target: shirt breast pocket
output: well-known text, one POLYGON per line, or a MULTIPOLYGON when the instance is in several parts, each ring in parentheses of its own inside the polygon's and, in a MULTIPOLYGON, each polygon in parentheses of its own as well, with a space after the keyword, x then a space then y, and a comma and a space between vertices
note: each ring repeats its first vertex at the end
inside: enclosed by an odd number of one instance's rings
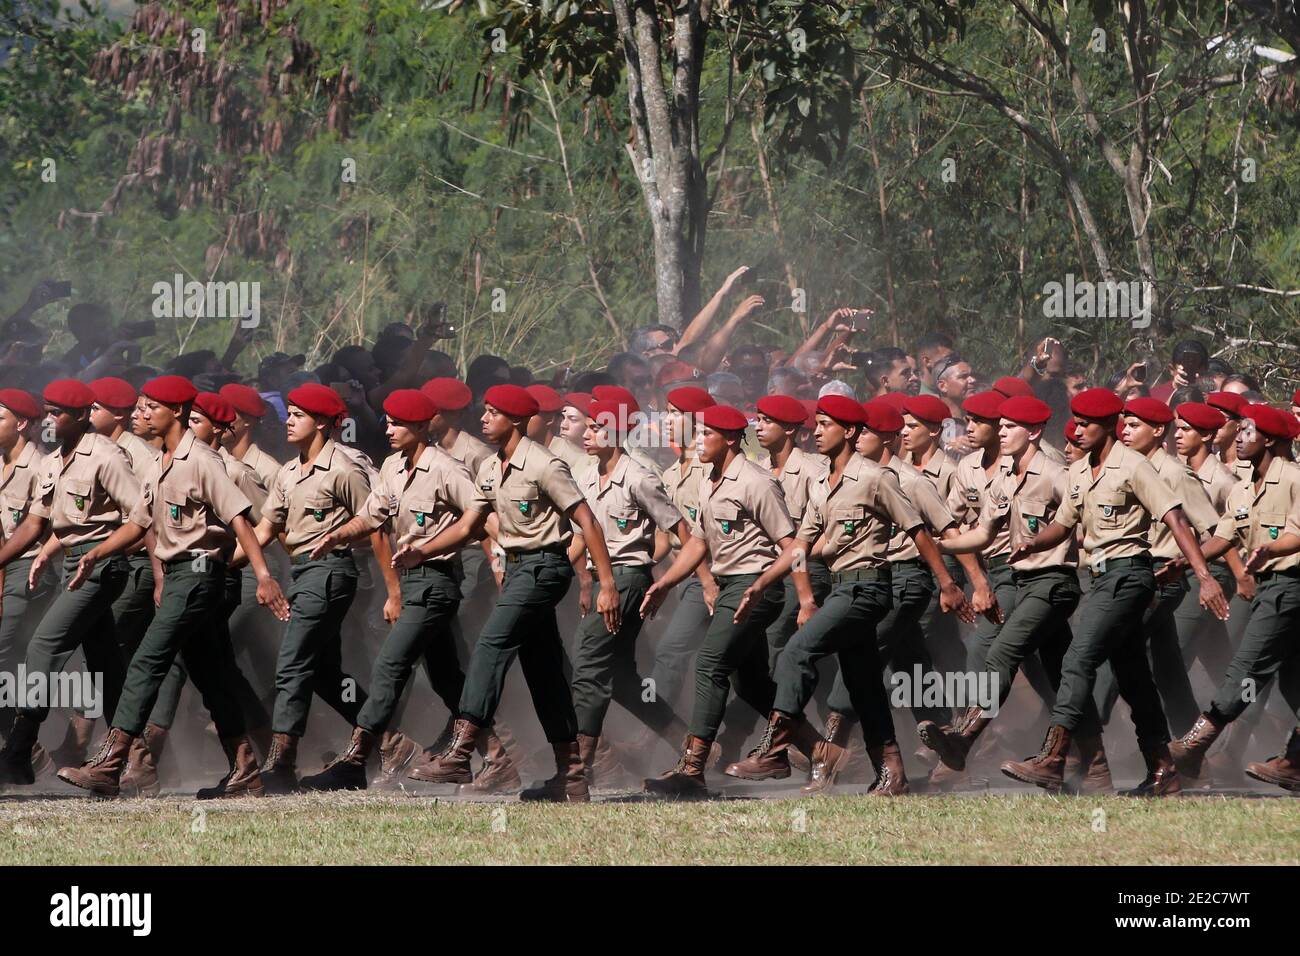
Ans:
POLYGON ((303 503, 304 522, 308 528, 323 526, 328 524, 332 511, 336 506, 336 502, 331 496, 322 494, 307 495, 303 503))
POLYGON ((435 503, 430 499, 408 501, 407 506, 411 516, 412 526, 412 533, 417 536, 430 535, 435 525, 434 516, 435 503))
POLYGON ((1270 540, 1276 540, 1284 533, 1286 522, 1286 514, 1282 512, 1261 512, 1259 516, 1259 522, 1262 533, 1266 534, 1270 540))
POLYGON ((5 518, 14 526, 21 524, 27 514, 28 502, 20 497, 7 495, 0 498, 0 505, 3 509, 5 518))
POLYGON ((195 522, 195 515, 189 505, 188 498, 182 495, 166 495, 163 499, 163 522, 166 527, 181 531, 191 530, 195 522))
POLYGON ((738 506, 731 504, 718 504, 711 508, 712 517, 719 536, 725 540, 735 539, 740 529, 741 523, 741 514, 738 506))
POLYGON ((84 517, 89 515, 92 503, 93 484, 89 480, 64 480, 63 485, 66 512, 70 515, 84 517))
POLYGON ((831 523, 830 532, 832 539, 838 539, 843 540, 851 538, 859 531, 866 519, 866 508, 862 505, 844 505, 835 508, 830 515, 831 523))
POLYGON ((1122 527, 1128 510, 1128 497, 1121 493, 1102 493, 1094 496, 1093 503, 1099 527, 1105 529, 1117 529, 1122 527))
POLYGON ((528 525, 536 521, 540 510, 540 501, 537 487, 533 484, 516 486, 506 489, 509 498, 512 520, 521 525, 528 525))
POLYGON ((1038 534, 1043 528, 1047 522, 1046 517, 1049 505, 1048 500, 1042 499, 1021 498, 1019 502, 1023 532, 1030 536, 1038 534))
POLYGON ((606 530, 609 537, 621 539, 633 537, 639 530, 641 519, 641 512, 636 507, 626 507, 624 508, 611 508, 607 513, 606 530))

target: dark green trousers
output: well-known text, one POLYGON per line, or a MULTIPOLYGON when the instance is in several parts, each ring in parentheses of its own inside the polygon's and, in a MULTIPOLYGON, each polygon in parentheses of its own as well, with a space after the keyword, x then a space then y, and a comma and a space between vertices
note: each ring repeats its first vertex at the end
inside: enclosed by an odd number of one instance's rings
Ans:
MULTIPOLYGON (((174 660, 162 685, 148 721, 168 730, 173 726, 183 690, 190 676, 181 657, 174 660)), ((237 667, 230 677, 230 689, 238 699, 246 727, 254 729, 265 728, 269 722, 268 710, 241 668, 237 667)), ((233 612, 244 605, 246 598, 242 584, 244 577, 241 569, 227 570, 223 583, 222 602, 213 626, 223 630, 231 644, 233 651, 236 647, 236 640, 232 635, 233 612)), ((251 601, 253 608, 263 615, 274 619, 270 613, 256 604, 255 585, 251 601)), ((255 581, 254 575, 247 575, 248 579, 255 581)))
POLYGON ((1149 750, 1168 743, 1170 736, 1161 701, 1151 673, 1142 618, 1157 590, 1150 566, 1132 565, 1111 569, 1095 578, 1081 609, 1080 620, 1062 663, 1061 683, 1050 722, 1080 734, 1100 734, 1101 726, 1093 697, 1099 667, 1107 660, 1112 665, 1119 693, 1130 704, 1140 749, 1149 750))
MULTIPOLYGON (((1175 664, 1167 652, 1160 658, 1166 666, 1160 669, 1154 667, 1153 647, 1167 648, 1179 646, 1175 615, 1187 600, 1188 588, 1185 578, 1180 575, 1171 580, 1167 578, 1158 583, 1155 603, 1144 609, 1142 620, 1142 634, 1149 660, 1153 660, 1152 675, 1166 711, 1170 700, 1177 701, 1181 689, 1186 704, 1191 691, 1186 682, 1186 672, 1181 663, 1181 656, 1175 664)), ((1095 693, 1098 709, 1103 725, 1109 723, 1119 692, 1119 685, 1112 665, 1099 668, 1095 693)), ((1193 700, 1189 706, 1196 707, 1193 700)))
MULTIPOLYGON (((56 587, 48 573, 43 575, 33 591, 27 590, 32 558, 17 558, 6 566, 3 596, 3 615, 0 619, 0 673, 13 674, 19 661, 25 659, 30 639, 55 597, 56 587)), ((0 735, 9 736, 17 712, 16 707, 7 705, 0 708, 0 735)))
POLYGON ((886 580, 849 582, 837 585, 816 614, 791 639, 778 662, 774 708, 791 716, 802 715, 818 683, 818 663, 827 656, 836 654, 853 712, 860 716, 864 737, 869 747, 894 740, 893 722, 888 696, 881 676, 882 664, 878 646, 877 629, 892 607, 891 584, 886 580))
MULTIPOLYGON (((912 674, 918 664, 924 673, 931 671, 933 667, 920 622, 936 593, 936 585, 932 573, 918 559, 891 563, 892 606, 876 628, 877 647, 882 663, 895 673, 912 674)), ((828 702, 829 708, 852 719, 857 717, 842 674, 837 672, 828 702)), ((948 721, 947 709, 915 706, 911 710, 916 721, 931 720, 941 723, 948 721)))
POLYGON ((452 627, 462 600, 460 563, 437 561, 400 572, 401 612, 380 649, 372 667, 368 697, 357 718, 358 725, 376 734, 387 730, 401 703, 403 692, 416 665, 423 660, 428 678, 436 694, 453 713, 457 710, 465 681, 458 655, 456 636, 452 627))
POLYGON ((654 665, 650 676, 657 697, 673 706, 677 703, 691 666, 692 659, 707 629, 711 616, 703 597, 703 588, 698 577, 693 576, 677 587, 678 603, 667 625, 655 646, 654 665))
MULTIPOLYGON (((636 662, 636 640, 642 628, 640 606, 653 580, 650 565, 614 566, 614 576, 620 599, 621 625, 616 633, 609 633, 601 616, 592 611, 583 618, 578 629, 577 648, 573 664, 572 693, 579 734, 600 737, 610 701, 616 701, 656 733, 662 733, 673 721, 676 715, 670 703, 659 696, 657 685, 647 696, 636 662)), ((594 603, 600 592, 600 582, 596 579, 591 597, 594 603)))
POLYGON ((727 707, 728 698, 733 686, 737 695, 757 713, 765 717, 771 711, 776 690, 768 665, 767 629, 780 613, 784 602, 784 589, 779 582, 768 587, 743 624, 733 624, 733 617, 745 590, 758 578, 758 574, 718 575, 719 592, 714 612, 696 657, 695 678, 696 691, 690 734, 711 741, 715 738, 727 707))
MULTIPOLYGON (((988 650, 996 639, 1001 626, 984 615, 980 615, 976 620, 974 632, 967 646, 966 668, 969 673, 977 674, 985 671, 985 662, 988 650)), ((1012 570, 1003 557, 996 565, 987 568, 988 582, 1004 615, 1004 622, 1014 609, 1018 591, 1012 570)))
MULTIPOLYGON (((60 587, 32 636, 27 648, 26 669, 28 674, 41 673, 52 675, 61 672, 78 647, 83 650, 87 672, 102 676, 102 711, 106 722, 112 718, 122 690, 125 667, 115 636, 112 606, 125 587, 129 565, 124 557, 118 556, 97 563, 89 578, 75 592, 60 587)), ((79 560, 94 544, 88 544, 66 549, 63 572, 65 582, 75 574, 79 560)), ((21 709, 22 714, 39 723, 45 720, 49 712, 48 705, 21 709)))
POLYGON ((276 695, 272 719, 272 732, 301 736, 305 733, 312 695, 317 695, 354 727, 367 693, 342 667, 341 631, 344 620, 356 594, 358 579, 357 566, 350 552, 336 552, 314 561, 294 562, 291 573, 292 581, 288 596, 291 606, 291 615, 281 642, 276 669, 276 695))
MULTIPOLYGON (((1173 736, 1180 736, 1190 729, 1200 713, 1190 679, 1190 669, 1195 660, 1200 659, 1208 674, 1215 676, 1225 673, 1232 657, 1227 625, 1200 605, 1200 583, 1194 572, 1188 569, 1183 573, 1188 592, 1173 614, 1174 626, 1151 634, 1150 647, 1153 675, 1161 694, 1173 736)), ((1222 588, 1226 599, 1232 601, 1236 588, 1235 579, 1222 560, 1210 563, 1210 571, 1222 588)))
POLYGON ((1258 584, 1248 625, 1212 703, 1213 710, 1229 721, 1237 720, 1252 701, 1258 701, 1275 674, 1278 678, 1278 686, 1291 712, 1300 720, 1300 575, 1274 573, 1256 575, 1258 584))
POLYGON ((1006 701, 1017 673, 1028 656, 1036 650, 1053 687, 1059 689, 1062 661, 1073 637, 1069 621, 1080 601, 1081 595, 1076 569, 1072 567, 1052 567, 1034 571, 1016 572, 1017 597, 1013 609, 1006 618, 986 656, 986 670, 995 677, 999 705, 1006 701))
POLYGON ((147 553, 139 552, 127 556, 129 572, 126 584, 112 608, 115 624, 116 636, 124 661, 129 661, 152 620, 156 610, 153 598, 155 579, 152 564, 147 553))
POLYGON ((178 655, 222 738, 242 736, 246 726, 235 688, 244 679, 235 661, 223 607, 225 596, 225 564, 213 560, 199 561, 183 558, 165 564, 162 602, 132 658, 113 725, 134 736, 142 734, 160 690, 178 655))
MULTIPOLYGON (((968 653, 963 640, 963 626, 955 614, 944 613, 940 606, 939 595, 936 589, 920 621, 926 647, 935 669, 944 672, 962 670, 968 653)), ((943 556, 944 564, 959 587, 965 588, 967 581, 964 569, 954 556, 943 556)))
POLYGON ((565 676, 565 654, 554 611, 567 592, 574 576, 573 568, 562 550, 530 552, 507 556, 504 581, 498 601, 479 634, 471 656, 458 711, 460 716, 483 728, 493 723, 507 673, 517 654, 538 716, 548 741, 555 743, 574 740, 578 731, 569 682, 565 676))

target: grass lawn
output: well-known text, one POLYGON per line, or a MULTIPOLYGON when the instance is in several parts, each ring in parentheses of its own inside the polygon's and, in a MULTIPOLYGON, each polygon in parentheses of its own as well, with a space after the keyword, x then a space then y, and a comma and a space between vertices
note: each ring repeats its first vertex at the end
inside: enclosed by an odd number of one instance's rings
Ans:
POLYGON ((604 801, 582 806, 546 806, 362 793, 203 803, 181 798, 102 802, 74 799, 0 799, 0 864, 620 864, 1153 864, 1294 864, 1300 861, 1300 803, 1293 798, 1267 799, 1204 797, 1159 801, 1018 794, 880 799, 848 794, 826 799, 732 799, 693 803, 604 801))

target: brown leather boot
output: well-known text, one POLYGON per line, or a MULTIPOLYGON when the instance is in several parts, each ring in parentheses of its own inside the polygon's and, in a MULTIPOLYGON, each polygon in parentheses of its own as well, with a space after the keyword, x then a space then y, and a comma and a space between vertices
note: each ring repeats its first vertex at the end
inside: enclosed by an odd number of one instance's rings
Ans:
POLYGON ((201 800, 246 797, 261 797, 266 794, 251 740, 246 734, 241 736, 220 738, 231 769, 214 787, 199 789, 195 798, 201 800))
POLYGON ((273 733, 269 750, 260 772, 261 782, 264 792, 268 795, 285 795, 299 792, 299 784, 296 772, 296 757, 299 738, 294 735, 283 733, 273 733))
POLYGON ((1136 788, 1120 791, 1120 796, 1137 797, 1151 797, 1172 796, 1181 793, 1181 784, 1176 766, 1170 754, 1170 747, 1163 745, 1142 752, 1148 771, 1147 775, 1136 788))
POLYGON ((589 802, 590 798, 587 778, 577 739, 552 743, 557 773, 539 786, 522 790, 519 797, 523 801, 572 802, 589 802))
POLYGON ((495 726, 481 736, 477 748, 484 759, 479 771, 475 774, 471 783, 463 789, 480 794, 511 793, 516 792, 523 786, 516 766, 509 753, 505 742, 498 734, 495 726))
POLYGON ((129 753, 127 766, 122 775, 119 782, 120 791, 127 796, 140 797, 149 797, 156 796, 160 790, 157 768, 157 761, 163 749, 168 730, 152 723, 148 723, 141 737, 134 739, 129 753))
POLYGON ((658 777, 644 780, 644 788, 646 792, 676 797, 706 797, 707 793, 704 774, 704 766, 714 742, 688 734, 683 745, 683 752, 676 766, 658 777))
POLYGON ((830 792, 849 757, 848 745, 853 722, 844 718, 843 714, 832 710, 826 719, 826 737, 814 745, 810 761, 808 782, 800 789, 804 795, 814 795, 830 792))
POLYGON ((595 737, 597 742, 592 762, 590 766, 591 774, 590 780, 595 780, 594 784, 606 789, 623 790, 637 787, 643 778, 635 776, 629 768, 627 758, 622 747, 617 746, 606 736, 595 737))
POLYGON ((769 722, 765 733, 758 746, 752 750, 745 759, 729 765, 724 771, 728 776, 753 780, 786 778, 790 775, 791 767, 788 751, 790 747, 796 746, 807 753, 814 752, 822 739, 803 716, 791 716, 775 710, 769 716, 769 722))
POLYGON ((953 770, 960 771, 965 769, 967 757, 979 735, 991 721, 980 707, 969 707, 962 714, 955 725, 941 726, 932 721, 922 721, 917 727, 918 736, 925 745, 936 753, 941 763, 953 770))
POLYGON ((1212 714, 1203 712, 1198 717, 1191 729, 1180 738, 1169 745, 1169 751, 1180 776, 1193 780, 1202 777, 1203 762, 1209 749, 1221 733, 1227 722, 1220 719, 1212 714))
POLYGON ((473 781, 471 760, 478 740, 483 732, 481 728, 464 718, 456 720, 451 740, 446 749, 432 760, 410 771, 407 777, 425 782, 469 784, 473 781))
POLYGON ((583 763, 589 787, 594 787, 595 775, 593 769, 596 757, 596 753, 600 738, 579 733, 577 737, 579 756, 583 763))
POLYGON ((905 795, 910 792, 899 745, 895 741, 881 745, 868 747, 867 751, 877 774, 876 780, 868 790, 868 794, 872 796, 888 797, 905 795))
POLYGON ((1059 791, 1063 784, 1065 759, 1070 747, 1071 733, 1061 725, 1050 725, 1039 754, 1021 761, 1007 761, 1001 765, 1002 772, 1009 777, 1039 786, 1054 792, 1059 791))
POLYGON ((321 773, 303 777, 300 783, 301 789, 309 791, 362 790, 367 789, 366 764, 374 749, 376 738, 373 732, 359 726, 354 728, 349 747, 325 768, 321 773))
POLYGON ((9 736, 0 750, 0 784, 9 784, 32 785, 35 781, 32 757, 33 747, 37 745, 37 739, 40 725, 35 720, 20 713, 16 717, 9 736))
POLYGON ((60 767, 79 767, 86 763, 88 751, 95 725, 95 720, 75 713, 70 717, 64 740, 50 755, 60 767))
POLYGON ((1087 736, 1075 736, 1074 744, 1079 753, 1079 774, 1074 783, 1075 793, 1086 796, 1111 793, 1114 789, 1101 735, 1087 736))
POLYGON ((413 770, 419 767, 424 766, 431 762, 449 746, 454 729, 456 717, 453 713, 448 718, 446 723, 435 740, 416 755, 409 769, 413 770))
POLYGON ((1283 754, 1271 758, 1264 762, 1256 762, 1248 764, 1244 771, 1249 776, 1260 781, 1278 786, 1290 791, 1300 791, 1300 726, 1292 730, 1283 754))
POLYGON ((399 731, 388 730, 384 732, 379 745, 380 761, 379 772, 372 784, 375 789, 386 790, 397 789, 417 754, 421 752, 418 743, 399 731))
POLYGON ((58 771, 58 777, 68 783, 86 790, 99 797, 115 797, 120 794, 119 779, 124 767, 133 738, 118 728, 111 728, 97 754, 82 767, 64 767, 58 771))

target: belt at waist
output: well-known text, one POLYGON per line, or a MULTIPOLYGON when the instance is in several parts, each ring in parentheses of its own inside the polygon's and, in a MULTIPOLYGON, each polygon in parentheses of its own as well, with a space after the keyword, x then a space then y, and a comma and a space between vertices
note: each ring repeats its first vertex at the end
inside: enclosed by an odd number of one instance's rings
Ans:
POLYGON ((197 555, 186 555, 160 561, 165 573, 189 567, 198 573, 204 573, 213 569, 219 570, 223 575, 226 571, 227 562, 211 555, 201 554, 197 555))
POLYGON ((887 564, 880 567, 838 572, 832 572, 832 580, 834 584, 858 582, 890 582, 892 578, 892 570, 887 564))
POLYGON ((107 539, 100 540, 83 542, 63 548, 64 556, 68 558, 80 558, 107 539))
POLYGON ((1257 582, 1264 583, 1276 579, 1300 579, 1300 566, 1291 568, 1274 571, 1267 571, 1255 572, 1254 576, 1257 582))
POLYGON ((1149 554, 1126 557, 1094 560, 1089 563, 1089 570, 1094 578, 1109 571, 1127 568, 1137 568, 1150 569, 1154 566, 1149 554))
POLYGON ((330 551, 321 557, 313 559, 310 552, 305 552, 301 554, 291 556, 290 561, 292 565, 297 566, 310 563, 332 559, 351 558, 351 553, 348 549, 330 551))
POLYGON ((557 544, 535 549, 506 551, 505 556, 506 563, 516 563, 530 557, 546 554, 562 555, 567 557, 567 545, 557 544))

